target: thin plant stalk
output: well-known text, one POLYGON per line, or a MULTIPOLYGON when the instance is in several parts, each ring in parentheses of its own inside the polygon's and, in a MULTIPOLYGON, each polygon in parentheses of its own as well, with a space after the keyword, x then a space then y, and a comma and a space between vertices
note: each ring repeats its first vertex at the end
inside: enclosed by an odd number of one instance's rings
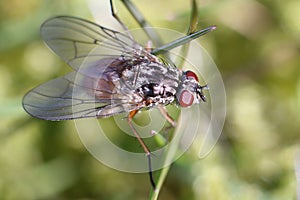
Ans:
MULTIPOLYGON (((198 18, 198 8, 196 0, 191 0, 191 8, 192 6, 190 21, 189 30, 188 28, 187 36, 180 38, 169 43, 162 45, 163 43, 160 37, 155 30, 147 27, 152 27, 147 21, 142 14, 133 3, 129 0, 120 0, 145 32, 149 38, 158 48, 154 49, 151 53, 155 55, 166 54, 170 50, 179 46, 181 46, 180 53, 183 57, 176 61, 177 66, 183 66, 185 60, 183 59, 188 53, 189 46, 189 42, 203 35, 212 31, 217 27, 211 26, 197 32, 198 18)), ((172 165, 168 164, 167 166, 160 170, 156 186, 157 187, 150 192, 149 200, 156 200, 158 197, 171 166, 172 165)), ((179 139, 176 141, 173 139, 172 143, 167 151, 166 160, 165 158, 165 163, 171 163, 171 162, 175 155, 179 145, 180 141, 179 139)), ((175 132, 175 134, 182 134, 176 130, 180 130, 180 124, 177 125, 175 132)), ((175 137, 180 138, 182 137, 175 137)))
MULTIPOLYGON (((186 37, 181 38, 156 49, 151 53, 156 54, 158 54, 176 47, 182 45, 180 52, 183 57, 183 59, 188 54, 189 44, 188 42, 215 29, 215 27, 213 26, 200 31, 195 31, 197 30, 198 20, 198 9, 197 5, 196 0, 192 0, 192 7, 190 24, 188 32, 186 37)), ((161 169, 157 183, 157 185, 156 189, 151 192, 149 198, 151 200, 157 200, 158 197, 171 166, 171 164, 170 164, 162 169, 161 169)), ((172 160, 175 155, 179 145, 181 136, 180 138, 180 135, 177 140, 178 141, 172 141, 172 143, 169 148, 167 152, 167 157, 166 155, 165 163, 171 163, 170 161, 172 160)), ((182 59, 181 59, 176 61, 177 66, 182 66, 186 60, 182 59)), ((175 128, 180 131, 180 124, 175 128)), ((181 132, 175 131, 175 134, 182 134, 181 132)))

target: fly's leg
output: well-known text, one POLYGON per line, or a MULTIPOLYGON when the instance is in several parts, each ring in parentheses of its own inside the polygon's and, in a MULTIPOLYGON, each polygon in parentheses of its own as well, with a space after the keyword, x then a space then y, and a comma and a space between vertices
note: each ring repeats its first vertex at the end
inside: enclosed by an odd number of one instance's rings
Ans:
POLYGON ((135 116, 138 111, 139 110, 134 110, 130 112, 127 119, 128 119, 128 123, 133 132, 135 136, 138 140, 146 154, 148 155, 149 154, 150 156, 150 152, 148 148, 145 144, 140 136, 134 127, 132 123, 132 120, 134 116, 135 116))
MULTIPOLYGON (((166 137, 166 134, 169 133, 170 129, 174 128, 175 126, 176 128, 176 122, 168 113, 165 107, 161 105, 158 105, 158 108, 163 117, 169 122, 170 126, 164 127, 163 130, 164 134, 163 135, 159 134, 163 138, 159 138, 159 140, 158 138, 159 144, 163 146, 164 145, 169 141, 169 137, 166 137)), ((151 130, 150 134, 153 136, 157 135, 159 133, 155 130, 151 130)))
POLYGON ((159 46, 163 44, 161 39, 159 35, 152 28, 148 29, 146 28, 148 27, 152 27, 147 21, 142 14, 137 8, 131 1, 132 0, 121 0, 122 2, 130 13, 140 26, 145 32, 149 38, 149 39, 153 41, 153 43, 157 46, 159 46))
MULTIPOLYGON (((120 0, 124 5, 129 12, 137 22, 139 25, 145 32, 149 38, 156 46, 160 46, 163 44, 161 39, 157 33, 151 28, 150 29, 146 27, 153 27, 146 21, 146 20, 142 14, 137 8, 131 1, 132 0, 120 0)), ((110 0, 111 7, 111 11, 114 18, 122 25, 125 30, 127 30, 129 29, 125 26, 117 15, 113 5, 113 0, 110 0)))
POLYGON ((134 110, 130 112, 127 119, 130 127, 135 136, 138 140, 142 147, 144 151, 145 152, 148 159, 149 171, 149 175, 151 184, 154 190, 156 189, 156 185, 154 181, 152 172, 151 157, 151 153, 146 145, 134 127, 132 123, 132 120, 134 116, 135 116, 138 111, 139 110, 134 110))
POLYGON ((158 106, 160 113, 161 111, 161 113, 170 124, 174 127, 176 126, 176 122, 168 113, 166 109, 166 108, 161 105, 158 106))
POLYGON ((110 0, 110 4, 111 12, 112 16, 117 20, 122 27, 128 34, 131 38, 132 39, 134 40, 133 36, 131 35, 128 28, 127 27, 121 20, 116 13, 116 11, 113 4, 113 0, 110 0))

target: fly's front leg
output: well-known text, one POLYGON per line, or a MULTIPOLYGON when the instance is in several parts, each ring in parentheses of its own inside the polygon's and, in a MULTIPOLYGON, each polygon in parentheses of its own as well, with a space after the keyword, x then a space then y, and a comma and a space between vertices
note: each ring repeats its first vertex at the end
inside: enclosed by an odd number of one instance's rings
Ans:
POLYGON ((176 126, 176 122, 168 113, 165 107, 161 105, 158 106, 160 113, 161 111, 161 113, 170 124, 174 127, 176 126))
POLYGON ((166 145, 170 138, 166 136, 169 131, 176 126, 176 122, 168 113, 164 106, 160 105, 158 105, 158 108, 161 113, 164 117, 171 125, 171 126, 164 127, 163 130, 164 133, 159 134, 159 132, 155 130, 151 130, 150 134, 155 137, 156 142, 161 146, 162 146, 166 145))

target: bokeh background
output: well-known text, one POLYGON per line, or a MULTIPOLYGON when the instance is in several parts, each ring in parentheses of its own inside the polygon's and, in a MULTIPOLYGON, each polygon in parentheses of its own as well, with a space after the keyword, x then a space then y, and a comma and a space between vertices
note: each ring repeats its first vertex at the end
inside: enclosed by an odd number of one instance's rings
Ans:
MULTIPOLYGON (((197 160, 197 148, 192 148, 172 166, 161 193, 160 199, 202 199, 296 199, 298 182, 296 176, 300 169, 297 163, 300 159, 299 145, 300 141, 300 75, 300 0, 295 0, 246 0, 199 0, 199 28, 217 24, 218 30, 199 40, 215 61, 223 77, 227 93, 227 118, 222 136, 212 152, 205 159, 197 160)), ((47 18, 57 15, 71 15, 94 20, 86 0, 0 0, 0 199, 147 199, 150 188, 147 174, 131 174, 119 172, 104 166, 91 156, 81 143, 72 121, 64 122, 49 122, 32 118, 26 114, 21 105, 23 95, 30 89, 39 84, 70 71, 68 67, 44 45, 39 35, 39 27, 47 18)), ((190 11, 190 1, 182 0, 134 0, 135 3, 152 25, 186 32, 190 11)), ((137 27, 123 10, 120 1, 115 0, 119 13, 130 28, 137 27)))

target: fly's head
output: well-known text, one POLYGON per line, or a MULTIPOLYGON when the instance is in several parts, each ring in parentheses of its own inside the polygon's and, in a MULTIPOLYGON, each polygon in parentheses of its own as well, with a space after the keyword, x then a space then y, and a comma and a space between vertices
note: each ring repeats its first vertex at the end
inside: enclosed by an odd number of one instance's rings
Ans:
POLYGON ((189 70, 188 71, 184 71, 182 76, 181 81, 177 90, 176 96, 177 102, 181 107, 188 107, 194 104, 196 104, 202 101, 205 102, 206 100, 205 95, 204 97, 203 91, 204 89, 208 89, 207 85, 201 86, 198 81, 199 81, 197 75, 193 72, 189 70))

